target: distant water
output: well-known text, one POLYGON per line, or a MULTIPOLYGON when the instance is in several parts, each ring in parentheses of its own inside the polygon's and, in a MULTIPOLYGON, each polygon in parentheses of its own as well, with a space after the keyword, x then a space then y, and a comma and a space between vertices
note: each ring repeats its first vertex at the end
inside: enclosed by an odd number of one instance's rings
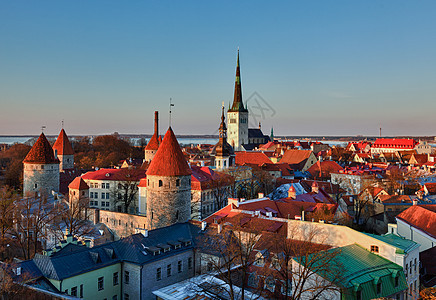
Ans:
MULTIPOLYGON (((210 144, 214 145, 218 142, 218 138, 178 138, 179 143, 185 145, 189 145, 194 144, 192 145, 203 144, 210 144)), ((19 137, 0 137, 0 144, 26 143, 28 141, 34 137, 28 136, 21 136, 19 137)), ((325 144, 327 144, 331 146, 346 146, 347 142, 341 141, 321 141, 325 144)), ((131 141, 136 144, 139 144, 139 138, 132 138, 131 141)))
POLYGON ((0 137, 0 144, 9 144, 20 143, 24 143, 33 138, 34 137, 26 136, 22 136, 20 137, 0 137))

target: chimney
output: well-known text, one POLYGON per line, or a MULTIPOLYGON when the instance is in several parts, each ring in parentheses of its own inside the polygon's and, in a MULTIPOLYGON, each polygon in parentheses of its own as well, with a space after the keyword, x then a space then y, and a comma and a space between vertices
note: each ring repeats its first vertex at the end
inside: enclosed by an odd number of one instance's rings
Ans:
POLYGON ((201 230, 204 231, 205 230, 207 226, 207 222, 203 221, 202 220, 201 226, 201 230))
POLYGON ((412 200, 413 205, 417 205, 418 204, 418 200, 414 199, 413 198, 413 202, 412 200))
POLYGON ((301 220, 304 221, 305 221, 305 212, 303 209, 302 214, 301 220))
POLYGON ((218 233, 221 233, 223 228, 223 225, 222 224, 218 224, 218 233))
POLYGON ((155 111, 155 119, 154 128, 154 132, 156 135, 157 138, 159 133, 158 122, 158 111, 155 111))
POLYGON ((296 192, 295 187, 291 185, 291 186, 288 191, 288 198, 295 199, 296 199, 296 192))
POLYGON ((228 205, 233 204, 237 207, 239 207, 239 202, 237 198, 228 198, 228 205))
POLYGON ((258 193, 258 198, 261 199, 259 198, 264 198, 264 193, 258 193))
POLYGON ((90 248, 91 242, 89 239, 86 239, 85 242, 85 246, 88 248, 90 248))
POLYGON ((99 223, 100 221, 100 213, 98 208, 95 208, 94 211, 94 225, 99 223))
POLYGON ((312 185, 312 192, 314 193, 318 193, 319 191, 319 187, 317 182, 315 180, 312 185))
POLYGON ((141 232, 144 237, 148 237, 148 229, 146 229, 141 232))

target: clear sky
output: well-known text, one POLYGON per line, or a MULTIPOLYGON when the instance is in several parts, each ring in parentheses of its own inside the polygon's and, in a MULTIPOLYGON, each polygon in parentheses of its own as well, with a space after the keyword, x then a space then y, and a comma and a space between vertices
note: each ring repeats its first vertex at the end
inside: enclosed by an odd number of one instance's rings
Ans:
POLYGON ((139 133, 153 133, 153 111, 160 110, 162 134, 168 127, 168 99, 173 98, 173 127, 176 134, 214 134, 219 126, 221 102, 232 102, 237 48, 240 48, 242 90, 244 99, 256 117, 250 121, 253 125, 261 121, 264 132, 268 134, 273 125, 275 135, 377 135, 380 125, 385 135, 435 135, 436 85, 436 1, 367 0, 363 1, 226 1, 58 1, 0 1, 0 134, 38 134, 42 125, 47 125, 47 134, 58 134, 63 119, 68 134, 139 133))

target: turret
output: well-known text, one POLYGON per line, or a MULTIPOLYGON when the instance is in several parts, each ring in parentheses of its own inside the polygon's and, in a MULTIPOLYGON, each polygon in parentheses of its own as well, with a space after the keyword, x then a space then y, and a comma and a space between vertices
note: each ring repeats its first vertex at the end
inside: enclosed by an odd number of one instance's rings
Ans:
POLYGON ((179 145, 173 131, 170 127, 166 133, 147 171, 147 190, 146 197, 147 201, 146 208, 148 225, 149 229, 154 229, 169 226, 173 224, 186 222, 190 219, 191 213, 191 171, 179 145))
POLYGON ((42 133, 25 158, 23 162, 24 166, 23 183, 23 190, 24 196, 32 196, 36 193, 42 192, 47 195, 52 193, 52 191, 59 192, 59 160, 55 158, 53 150, 45 135, 42 133))
POLYGON ((69 170, 74 169, 74 152, 72 148, 71 144, 64 130, 65 129, 62 129, 56 141, 53 146, 53 149, 55 158, 59 159, 60 163, 60 171, 62 172, 66 170, 69 170))
POLYGON ((145 148, 145 152, 144 161, 147 162, 151 162, 151 161, 154 157, 159 147, 160 143, 159 139, 158 120, 158 111, 155 111, 154 129, 154 133, 145 148))

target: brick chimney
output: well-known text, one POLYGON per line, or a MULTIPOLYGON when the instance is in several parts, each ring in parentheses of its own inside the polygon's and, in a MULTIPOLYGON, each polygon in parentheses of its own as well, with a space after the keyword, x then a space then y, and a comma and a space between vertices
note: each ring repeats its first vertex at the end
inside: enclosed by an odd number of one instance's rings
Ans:
POLYGON ((288 191, 288 198, 295 199, 296 199, 296 191, 294 186, 292 185, 291 185, 288 191))
POLYGON ((159 133, 158 122, 158 111, 155 111, 155 120, 154 127, 154 131, 156 135, 157 137, 159 133))

